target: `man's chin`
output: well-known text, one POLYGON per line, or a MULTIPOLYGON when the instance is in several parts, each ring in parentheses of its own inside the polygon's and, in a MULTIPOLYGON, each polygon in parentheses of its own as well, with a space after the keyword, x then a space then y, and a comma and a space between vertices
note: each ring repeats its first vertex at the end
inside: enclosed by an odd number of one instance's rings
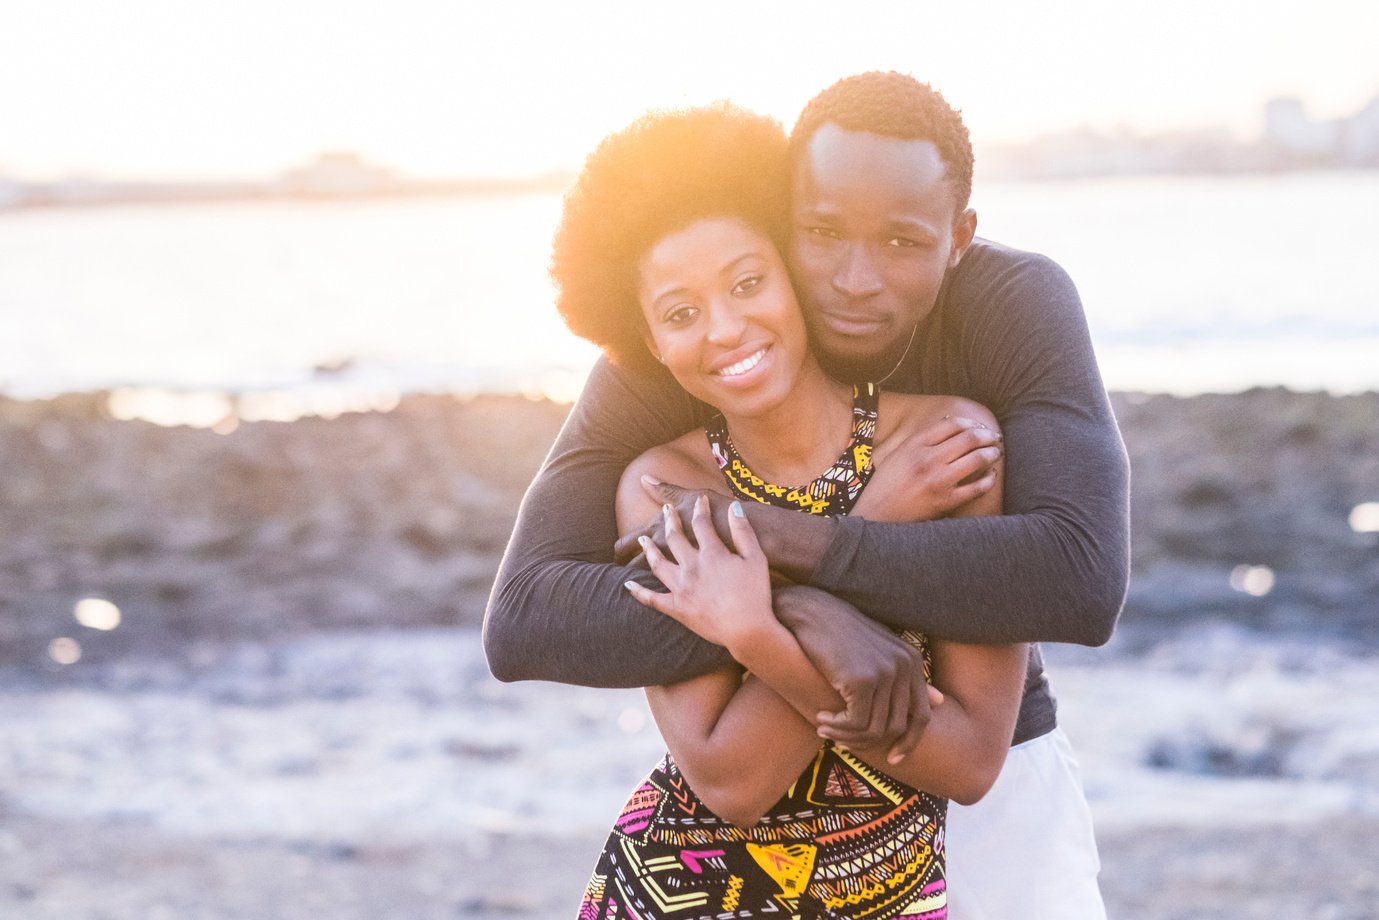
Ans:
POLYGON ((903 357, 907 342, 889 343, 878 350, 867 348, 865 342, 852 338, 819 335, 812 343, 821 366, 832 378, 845 382, 875 382, 888 375, 903 357))

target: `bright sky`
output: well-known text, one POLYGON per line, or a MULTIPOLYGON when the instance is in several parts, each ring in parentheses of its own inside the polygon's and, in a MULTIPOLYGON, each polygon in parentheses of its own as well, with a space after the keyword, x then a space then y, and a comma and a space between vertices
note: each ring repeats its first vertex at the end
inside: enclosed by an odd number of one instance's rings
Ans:
POLYGON ((867 69, 899 69, 930 81, 963 111, 979 145, 1084 125, 1149 131, 1220 124, 1248 138, 1259 130, 1261 104, 1273 95, 1298 95, 1318 118, 1351 114, 1379 92, 1379 4, 1369 0, 1220 0, 1124 0, 985 0, 979 3, 698 0, 673 5, 651 2, 490 0, 483 5, 447 0, 7 0, 0 35, 0 174, 39 178, 79 173, 126 178, 264 175, 301 163, 323 149, 352 149, 379 163, 417 175, 524 175, 577 166, 598 139, 646 109, 728 97, 791 122, 808 97, 840 76, 867 69))

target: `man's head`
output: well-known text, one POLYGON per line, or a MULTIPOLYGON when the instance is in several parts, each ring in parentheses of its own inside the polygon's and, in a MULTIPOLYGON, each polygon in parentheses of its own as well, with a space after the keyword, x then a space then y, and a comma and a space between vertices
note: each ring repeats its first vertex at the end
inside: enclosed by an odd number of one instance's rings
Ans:
POLYGON ((933 309, 946 271, 957 264, 971 242, 976 226, 975 213, 968 209, 973 161, 968 133, 959 116, 936 91, 904 74, 873 72, 846 78, 820 93, 804 108, 791 135, 793 227, 789 258, 816 348, 825 365, 838 377, 877 380, 890 372, 903 357, 917 326, 933 309))

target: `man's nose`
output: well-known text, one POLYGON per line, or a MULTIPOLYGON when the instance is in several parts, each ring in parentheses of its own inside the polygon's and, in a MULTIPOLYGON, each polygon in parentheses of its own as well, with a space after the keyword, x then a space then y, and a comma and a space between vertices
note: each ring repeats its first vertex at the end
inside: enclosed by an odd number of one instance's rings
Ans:
POLYGON ((849 242, 844 248, 841 260, 833 277, 833 286, 839 293, 851 298, 860 298, 875 294, 881 291, 883 283, 872 256, 863 242, 849 242))

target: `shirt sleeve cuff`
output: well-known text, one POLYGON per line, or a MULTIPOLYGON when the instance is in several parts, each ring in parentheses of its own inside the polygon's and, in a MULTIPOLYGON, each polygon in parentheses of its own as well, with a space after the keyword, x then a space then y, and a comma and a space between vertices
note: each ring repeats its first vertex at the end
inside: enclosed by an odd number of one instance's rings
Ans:
POLYGON ((860 547, 865 523, 864 519, 844 516, 836 519, 837 525, 834 529, 834 534, 819 564, 813 570, 809 585, 831 593, 837 593, 846 588, 846 575, 860 547))

